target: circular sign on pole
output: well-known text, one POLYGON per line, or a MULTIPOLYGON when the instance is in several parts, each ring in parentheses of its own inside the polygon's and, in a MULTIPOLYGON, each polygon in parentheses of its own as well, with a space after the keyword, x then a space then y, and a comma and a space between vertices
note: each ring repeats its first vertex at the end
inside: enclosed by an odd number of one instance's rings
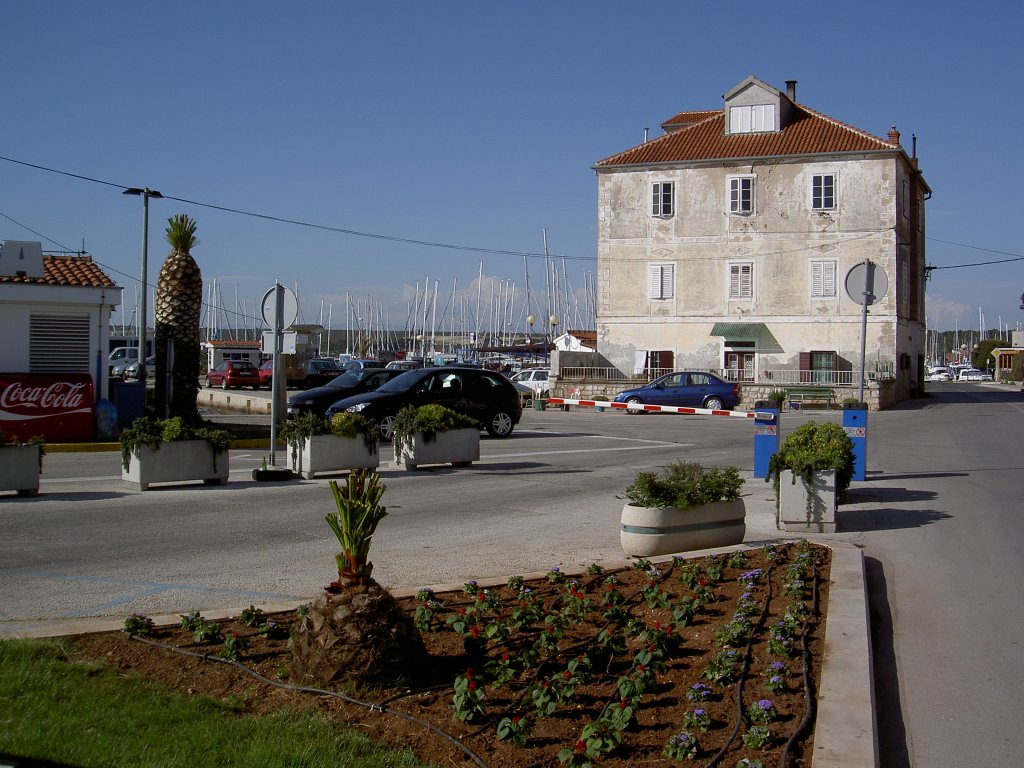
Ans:
POLYGON ((282 285, 283 301, 283 308, 280 325, 276 325, 276 313, 275 286, 266 292, 262 301, 262 316, 264 320, 271 329, 280 328, 288 328, 296 321, 298 309, 296 295, 288 288, 282 285))
POLYGON ((888 287, 887 277, 885 271, 869 261, 859 263, 849 270, 845 279, 845 290, 850 299, 858 304, 863 304, 865 291, 867 295, 867 305, 873 305, 885 297, 888 287))

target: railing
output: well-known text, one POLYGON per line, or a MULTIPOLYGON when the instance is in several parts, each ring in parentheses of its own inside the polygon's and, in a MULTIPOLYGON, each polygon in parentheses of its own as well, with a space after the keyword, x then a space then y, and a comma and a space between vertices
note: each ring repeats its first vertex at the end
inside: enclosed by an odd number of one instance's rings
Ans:
MULTIPOLYGON (((823 370, 766 369, 757 372, 744 369, 701 369, 702 370, 715 374, 727 381, 741 383, 784 386, 794 385, 851 386, 859 383, 858 371, 823 370)), ((564 367, 558 373, 558 379, 565 381, 604 381, 613 382, 646 383, 677 369, 647 369, 640 373, 628 374, 614 367, 564 367)), ((894 378, 893 368, 883 364, 866 373, 868 379, 886 380, 894 378)))

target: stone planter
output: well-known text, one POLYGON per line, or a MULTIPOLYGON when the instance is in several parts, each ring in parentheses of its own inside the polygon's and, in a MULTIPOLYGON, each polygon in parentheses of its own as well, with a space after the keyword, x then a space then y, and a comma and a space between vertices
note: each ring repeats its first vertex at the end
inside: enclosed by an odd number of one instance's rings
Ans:
POLYGON ((146 491, 152 483, 168 483, 201 480, 206 484, 226 484, 229 470, 229 458, 227 452, 215 456, 212 446, 206 440, 185 440, 160 443, 157 450, 143 444, 130 456, 128 468, 122 470, 122 480, 137 486, 140 491, 146 491))
POLYGON ((836 529, 836 513, 837 503, 835 483, 835 471, 826 470, 815 471, 810 489, 799 476, 795 478, 791 470, 781 470, 779 478, 777 503, 779 516, 779 526, 787 532, 802 533, 834 533, 836 529))
POLYGON ((745 505, 741 498, 733 501, 724 501, 685 510, 669 507, 642 507, 629 504, 624 505, 621 516, 620 540, 623 551, 631 557, 646 557, 742 544, 745 533, 745 505))
POLYGON ((317 474, 332 473, 360 469, 376 469, 379 465, 379 454, 376 444, 368 447, 363 436, 359 435, 353 438, 341 437, 334 435, 316 435, 303 440, 300 450, 293 454, 290 446, 286 451, 290 469, 296 474, 306 479, 313 479, 317 474))
POLYGON ((20 496, 33 496, 38 495, 40 468, 40 447, 36 445, 5 445, 0 447, 0 491, 14 490, 20 496))
POLYGON ((451 464, 455 466, 467 466, 480 459, 480 431, 474 428, 466 428, 435 434, 433 440, 427 441, 423 433, 419 432, 415 433, 411 446, 406 446, 400 456, 396 445, 395 462, 400 465, 404 464, 407 470, 416 470, 420 465, 439 464, 451 464))

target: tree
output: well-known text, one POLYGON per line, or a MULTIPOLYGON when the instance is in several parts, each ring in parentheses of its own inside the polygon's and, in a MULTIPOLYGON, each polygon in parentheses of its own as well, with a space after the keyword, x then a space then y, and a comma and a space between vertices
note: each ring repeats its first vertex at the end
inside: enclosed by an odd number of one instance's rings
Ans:
POLYGON ((178 416, 192 423, 198 422, 197 398, 199 389, 200 343, 199 327, 202 297, 202 278, 200 270, 190 251, 197 243, 195 221, 183 213, 169 218, 165 236, 172 249, 162 266, 157 280, 155 308, 155 359, 156 376, 154 401, 157 414, 160 418, 178 416), (169 366, 169 352, 173 353, 173 364, 169 366))

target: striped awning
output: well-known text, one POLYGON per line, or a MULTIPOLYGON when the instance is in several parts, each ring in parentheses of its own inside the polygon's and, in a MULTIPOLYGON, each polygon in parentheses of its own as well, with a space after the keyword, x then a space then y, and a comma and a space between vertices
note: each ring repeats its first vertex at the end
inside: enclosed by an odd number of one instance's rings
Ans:
POLYGON ((740 341, 744 340, 757 341, 766 330, 766 325, 763 323, 752 323, 718 322, 713 325, 710 335, 724 337, 727 339, 740 341))

